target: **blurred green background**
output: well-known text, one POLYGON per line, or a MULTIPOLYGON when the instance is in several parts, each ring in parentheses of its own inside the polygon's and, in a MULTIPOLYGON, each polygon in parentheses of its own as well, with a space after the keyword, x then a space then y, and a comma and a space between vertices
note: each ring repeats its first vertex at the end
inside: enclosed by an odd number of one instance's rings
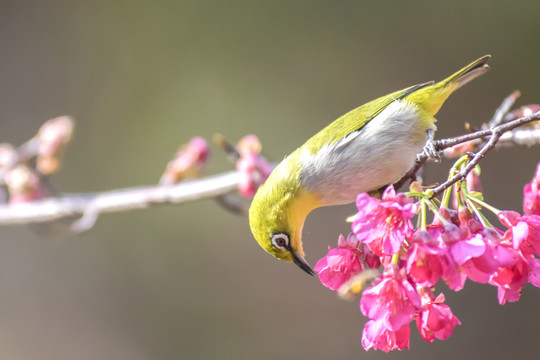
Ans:
MULTIPOLYGON (((345 112, 373 98, 410 85, 444 77, 487 52, 492 54, 492 71, 453 95, 439 114, 439 138, 461 134, 465 120, 478 125, 489 118, 504 97, 517 88, 524 93, 518 104, 540 103, 539 1, 165 1, 29 1, 1 0, 0 5, 0 140, 18 144, 30 138, 45 120, 68 113, 77 119, 76 136, 68 151, 63 170, 52 181, 63 192, 102 191, 157 182, 164 167, 179 145, 197 134, 208 138, 217 131, 234 141, 249 132, 259 135, 268 159, 279 160, 322 127, 345 112)), ((468 283, 461 293, 446 292, 447 300, 463 323, 449 340, 426 344, 412 328, 412 350, 394 353, 364 352, 359 343, 364 320, 356 302, 346 302, 292 265, 277 262, 261 250, 251 236, 246 219, 225 212, 211 201, 103 216, 91 231, 78 237, 65 231, 45 238, 28 227, 0 227, 0 359, 358 359, 448 359, 481 357, 487 359, 538 359, 540 290, 527 285, 520 302, 498 306, 495 287, 468 283)), ((492 153, 483 163, 485 197, 498 208, 521 209, 522 185, 529 181, 540 158, 539 147, 528 149, 507 149, 492 153)), ((350 231, 343 219, 354 212, 353 206, 320 209, 309 217, 304 230, 308 258, 313 265, 329 244, 335 246, 339 233, 350 231)), ((208 172, 215 173, 232 168, 216 148, 208 172)), ((441 181, 449 164, 429 166, 429 181, 441 181)))

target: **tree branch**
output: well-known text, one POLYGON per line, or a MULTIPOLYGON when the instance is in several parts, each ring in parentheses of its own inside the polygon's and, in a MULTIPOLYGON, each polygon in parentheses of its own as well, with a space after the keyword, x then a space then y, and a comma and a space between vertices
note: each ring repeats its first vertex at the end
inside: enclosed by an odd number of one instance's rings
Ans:
MULTIPOLYGON (((0 162, 0 180, 5 180, 6 174, 17 166, 23 165, 23 170, 15 180, 22 181, 22 198, 16 198, 17 194, 11 192, 16 187, 12 184, 5 183, 10 191, 10 204, 0 204, 0 225, 41 223, 64 219, 75 220, 71 228, 78 233, 91 228, 102 213, 128 211, 166 204, 177 204, 204 199, 212 198, 224 208, 237 214, 246 215, 248 210, 247 203, 239 200, 231 192, 238 192, 242 174, 234 171, 198 179, 184 180, 176 184, 148 186, 120 189, 98 193, 72 194, 61 194, 54 197, 40 198, 43 194, 37 185, 43 185, 43 179, 39 180, 35 188, 30 188, 30 195, 37 194, 37 200, 28 195, 26 185, 36 185, 28 181, 33 179, 31 169, 25 167, 29 160, 39 155, 38 138, 46 127, 44 125, 38 135, 16 149, 7 151, 11 156, 4 156, 4 162, 0 162), (31 177, 20 177, 25 174, 31 177)), ((540 119, 540 112, 518 118, 515 113, 505 114, 520 94, 514 91, 501 105, 490 122, 491 128, 449 139, 438 140, 432 143, 432 149, 445 157, 455 157, 463 154, 463 147, 457 152, 455 146, 464 146, 469 151, 478 150, 466 167, 451 179, 433 189, 435 195, 439 193, 464 177, 495 145, 506 144, 531 145, 540 144, 540 128, 530 127, 515 129, 540 119)), ((415 166, 395 185, 397 189, 409 179, 415 179, 417 172, 429 158, 428 151, 418 155, 415 166)), ((236 147, 218 135, 215 140, 229 155, 233 162, 239 161, 240 154, 236 147)), ((247 138, 242 145, 257 155, 260 150, 259 139, 247 138)), ((56 145, 67 142, 66 136, 57 131, 56 137, 44 137, 53 140, 51 144, 56 145)), ((59 120, 72 120, 65 117, 49 120, 63 125, 59 120)), ((68 126, 66 131, 70 134, 72 129, 68 126)), ((182 147, 181 152, 190 151, 182 147)))
POLYGON ((175 204, 217 197, 228 193, 237 190, 239 177, 236 171, 226 173, 195 180, 187 180, 171 186, 163 186, 159 185, 115 190, 99 193, 75 194, 63 194, 58 197, 23 203, 0 205, 0 225, 37 223, 81 216, 72 226, 73 230, 79 232, 87 230, 91 228, 101 213, 126 211, 145 208, 156 205, 175 204))
MULTIPOLYGON (((460 179, 465 177, 474 167, 488 152, 492 150, 499 141, 503 141, 507 144, 512 144, 525 145, 529 146, 540 143, 540 129, 531 128, 529 129, 521 129, 515 133, 513 130, 521 126, 540 120, 540 111, 536 113, 513 120, 507 122, 489 129, 482 130, 472 133, 448 139, 437 140, 433 142, 432 148, 440 152, 443 157, 454 157, 455 155, 450 151, 452 147, 469 142, 473 148, 483 144, 480 150, 463 170, 453 178, 434 188, 434 196, 436 196, 460 179), (489 141, 486 143, 484 139, 489 136, 489 141)), ((409 180, 415 179, 415 175, 430 157, 429 151, 425 151, 418 155, 414 165, 399 181, 393 185, 397 190, 409 180)))

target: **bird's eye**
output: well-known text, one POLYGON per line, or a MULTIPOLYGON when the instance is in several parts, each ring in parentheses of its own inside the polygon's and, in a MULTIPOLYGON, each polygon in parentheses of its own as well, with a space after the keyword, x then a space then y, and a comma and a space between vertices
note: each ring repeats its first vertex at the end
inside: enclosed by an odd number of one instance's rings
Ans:
POLYGON ((280 233, 278 234, 274 234, 272 238, 272 244, 277 248, 281 250, 285 249, 289 244, 289 238, 286 234, 280 233))

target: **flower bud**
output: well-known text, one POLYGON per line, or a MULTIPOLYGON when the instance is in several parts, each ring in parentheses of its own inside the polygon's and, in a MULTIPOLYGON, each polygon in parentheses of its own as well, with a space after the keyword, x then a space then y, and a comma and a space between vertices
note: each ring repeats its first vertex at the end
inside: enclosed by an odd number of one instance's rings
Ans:
POLYGON ((254 196, 259 186, 266 181, 273 168, 270 164, 260 153, 262 146, 256 135, 247 135, 240 140, 236 147, 240 156, 236 163, 237 170, 240 175, 239 187, 239 191, 242 196, 250 198, 254 196))
POLYGON ((3 168, 8 167, 14 165, 17 161, 18 157, 17 152, 13 145, 12 145, 8 143, 1 143, 0 146, 0 168, 3 168))
POLYGON ((533 114, 539 111, 540 111, 540 105, 536 104, 528 104, 530 105, 523 106, 509 113, 504 117, 504 121, 509 121, 523 117, 532 115, 533 114))
POLYGON ((260 141, 256 135, 251 134, 245 136, 241 139, 239 141, 237 145, 237 149, 240 154, 249 153, 249 152, 258 154, 260 153, 262 149, 262 145, 260 141))
POLYGON ((472 218, 472 214, 468 208, 464 207, 462 207, 462 208, 458 210, 458 216, 461 224, 462 223, 468 223, 472 218))
POLYGON ((209 147, 207 141, 200 137, 194 137, 185 145, 183 145, 168 164, 160 180, 160 184, 165 185, 170 185, 180 181, 186 178, 198 176, 202 171, 209 157, 209 147))
POLYGON ((41 183, 39 178, 31 168, 24 164, 20 164, 9 170, 5 176, 5 181, 8 188, 9 196, 9 203, 13 204, 16 203, 21 203, 39 199, 44 197, 45 193, 43 186, 41 183))
POLYGON ((66 146, 72 138, 74 123, 72 118, 67 116, 62 116, 47 121, 39 130, 37 136, 38 143, 37 156, 37 169, 43 174, 51 174, 57 171, 60 165, 60 158, 66 146))

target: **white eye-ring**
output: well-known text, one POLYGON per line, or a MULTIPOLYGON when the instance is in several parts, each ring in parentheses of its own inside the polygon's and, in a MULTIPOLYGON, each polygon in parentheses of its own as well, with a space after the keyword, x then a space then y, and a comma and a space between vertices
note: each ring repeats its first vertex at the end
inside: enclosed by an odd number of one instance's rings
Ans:
POLYGON ((289 245, 289 236, 283 233, 277 233, 279 234, 274 234, 272 237, 272 244, 277 248, 281 250, 282 250, 286 249, 289 245))

